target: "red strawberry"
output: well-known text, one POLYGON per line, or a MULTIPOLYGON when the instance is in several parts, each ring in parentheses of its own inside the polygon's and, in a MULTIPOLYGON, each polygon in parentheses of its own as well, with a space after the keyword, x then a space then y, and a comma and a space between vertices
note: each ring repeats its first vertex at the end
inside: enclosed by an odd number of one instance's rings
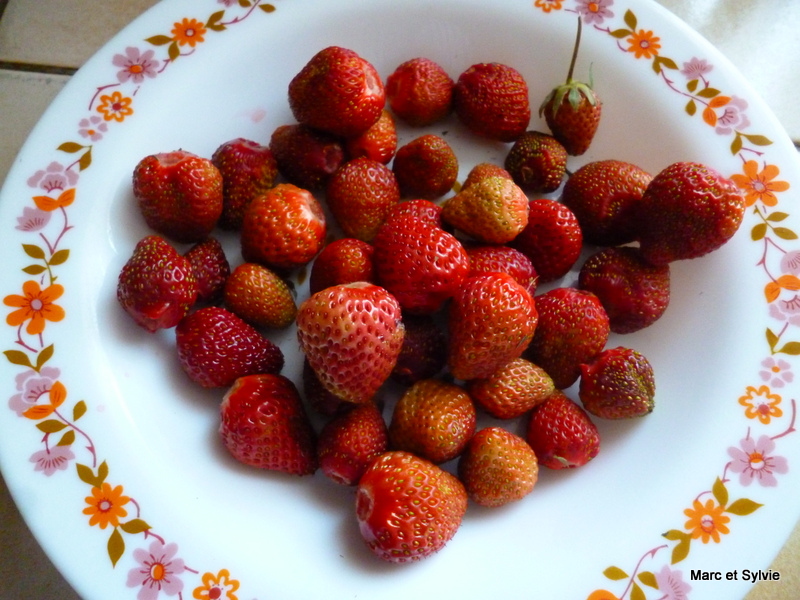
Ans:
POLYGON ((296 319, 298 341, 310 365, 328 391, 350 402, 359 403, 370 401, 391 373, 402 346, 404 331, 398 302, 384 288, 364 282, 329 287, 311 296, 300 305, 296 319))
POLYGON ((374 239, 374 263, 379 283, 397 299, 404 311, 413 314, 431 314, 437 310, 458 290, 469 271, 469 258, 461 243, 453 236, 432 224, 430 219, 404 215, 389 218, 374 239))
POLYGON ((537 325, 537 313, 532 296, 509 275, 502 273, 490 273, 469 278, 463 283, 453 297, 448 309, 448 324, 450 335, 448 366, 454 378, 466 380, 487 377, 521 355, 532 339, 537 325))
POLYGON ((373 65, 351 50, 331 45, 313 56, 291 81, 288 89, 289 105, 296 120, 310 127, 342 137, 354 137, 363 133, 379 119, 385 104, 385 90, 380 77, 373 65))
POLYGON ((451 112, 454 82, 440 65, 427 58, 417 57, 400 64, 386 80, 386 96, 390 107, 399 118, 410 125, 420 127, 430 125, 444 118, 451 112))
POLYGON ((491 163, 477 163, 469 172, 462 185, 462 190, 467 188, 473 184, 485 178, 492 177, 503 177, 507 179, 512 179, 511 174, 501 166, 491 163))
POLYGON ((149 235, 138 242, 131 256, 121 270, 118 280, 117 291, 117 298, 121 306, 133 319, 140 326, 151 332, 176 326, 194 304, 198 294, 197 282, 190 261, 181 255, 166 240, 156 235, 149 235))
POLYGON ((446 335, 431 315, 406 315, 403 319, 405 330, 405 334, 401 350, 392 373, 392 378, 404 385, 410 385, 422 379, 430 378, 438 374, 446 365, 447 343, 446 335))
POLYGON ((745 201, 736 185, 708 166, 691 162, 679 162, 668 166, 656 175, 644 193, 637 213, 638 237, 644 258, 654 264, 662 265, 677 260, 699 257, 719 248, 729 240, 739 228, 744 215, 745 201))
POLYGON ((461 386, 435 379, 423 379, 410 386, 396 403, 388 429, 391 447, 396 450, 405 450, 439 465, 460 455, 475 430, 477 417, 475 408, 467 392, 461 386))
POLYGON ((324 247, 316 258, 312 266, 309 281, 309 289, 312 294, 334 285, 363 281, 373 283, 375 279, 373 260, 374 249, 369 243, 353 238, 342 238, 332 242, 324 247))
POLYGON ((404 200, 392 207, 387 217, 387 221, 396 217, 403 218, 413 217, 423 219, 433 226, 442 228, 443 224, 441 215, 442 211, 442 207, 429 200, 423 199, 413 199, 411 200, 404 200))
POLYGON ((394 158, 392 169, 399 185, 402 196, 406 198, 420 198, 432 200, 442 196, 451 190, 457 179, 459 169, 457 157, 447 142, 439 136, 432 134, 426 134, 411 141, 399 148, 394 158))
POLYGON ((246 321, 256 326, 277 329, 283 329, 294 323, 297 309, 292 290, 284 279, 266 267, 255 263, 242 263, 234 269, 227 281, 224 290, 225 305, 231 311, 246 321))
POLYGON ((240 462, 253 467, 277 471, 300 476, 313 474, 317 468, 315 445, 315 435, 307 416, 297 389, 289 379, 277 374, 258 374, 239 378, 225 396, 220 407, 220 422, 219 433, 223 444, 233 457, 240 462))
POLYGON ((391 114, 384 109, 378 121, 365 132, 357 137, 345 139, 345 150, 350 159, 365 157, 387 165, 394 156, 397 148, 398 138, 395 123, 391 114))
POLYGON ((244 216, 240 238, 242 254, 246 261, 259 263, 278 269, 288 270, 302 266, 311 261, 322 248, 327 230, 324 212, 320 204, 310 192, 290 184, 279 184, 251 202, 244 216))
POLYGON ((275 129, 270 138, 269 148, 274 155, 280 173, 288 182, 305 189, 314 190, 321 189, 336 170, 344 163, 346 158, 343 144, 339 139, 332 136, 299 124, 287 124, 275 129))
POLYGON ((536 131, 526 131, 516 140, 506 156, 504 164, 505 168, 511 175, 515 183, 527 192, 542 193, 553 192, 559 188, 566 173, 567 153, 562 144, 552 136, 536 131))
POLYGON ((477 432, 470 441, 458 462, 458 476, 464 485, 470 499, 482 506, 493 507, 501 506, 521 499, 532 491, 538 479, 538 463, 536 455, 528 443, 522 438, 500 427, 486 427, 477 432))
POLYGON ((403 563, 423 559, 442 549, 458 530, 467 507, 467 494, 461 482, 453 475, 430 462, 407 452, 394 451, 383 454, 372 463, 360 480, 356 492, 356 515, 362 537, 372 552, 383 560, 394 563, 403 563))
POLYGON ((598 297, 608 316, 611 332, 623 334, 634 332, 649 326, 661 317, 667 308, 670 300, 670 265, 655 266, 644 260, 640 248, 631 246, 604 248, 589 257, 580 269, 578 284, 579 288, 593 293, 598 297))
POLYGON ((225 283, 231 271, 229 262, 218 239, 214 238, 208 238, 191 247, 184 255, 190 261, 198 287, 198 300, 206 302, 217 302, 222 296, 225 283))
POLYGON ((224 143, 218 147, 212 156, 211 161, 220 171, 223 181, 223 209, 218 225, 225 229, 239 229, 245 209, 252 199, 273 186, 278 174, 277 161, 268 147, 248 139, 237 138, 224 143))
POLYGON ((652 178, 650 174, 632 163, 616 160, 603 160, 586 163, 570 176, 564 186, 561 201, 574 213, 580 224, 586 242, 602 246, 615 246, 629 243, 635 239, 636 211, 645 190, 652 178))
POLYGON ((520 416, 545 400, 555 389, 552 378, 540 367, 522 358, 516 358, 485 378, 474 379, 467 382, 466 389, 476 404, 492 416, 499 419, 512 419, 520 416))
POLYGON ((328 182, 326 200, 329 208, 345 236, 371 242, 380 227, 383 223, 392 207, 400 201, 400 188, 392 170, 383 164, 368 158, 363 157, 351 160, 338 169, 328 182))
POLYGON ((555 390, 547 400, 535 407, 531 413, 526 432, 526 440, 533 449, 540 465, 553 469, 573 468, 583 466, 596 456, 600 449, 600 437, 597 429, 586 412, 560 390, 555 390))
POLYGON ((610 331, 608 318, 598 298, 592 293, 568 287, 562 287, 553 289, 535 297, 535 305, 538 316, 536 331, 525 358, 544 369, 552 378, 557 389, 563 389, 573 385, 580 375, 580 365, 594 358, 605 346, 610 331))
POLYGON ((133 171, 133 192, 147 225, 157 232, 177 242, 188 243, 200 241, 209 235, 219 220, 223 207, 223 176, 210 160, 182 150, 150 155, 141 160, 133 171))
POLYGON ((442 217, 446 223, 470 236, 480 242, 491 244, 504 244, 511 241, 521 233, 528 223, 528 199, 524 192, 512 181, 503 177, 487 177, 471 185, 447 200, 443 206, 442 217))
POLYGON ((274 344, 246 322, 228 310, 218 307, 204 307, 184 317, 176 328, 177 351, 180 364, 191 380, 206 388, 230 386, 237 378, 247 375, 266 373, 276 374, 280 372, 284 364, 284 357, 279 347, 274 344))
POLYGON ((538 276, 530 259, 519 251, 508 246, 479 244, 465 246, 470 262, 470 276, 494 272, 506 273, 510 275, 532 295, 536 292, 538 276))
POLYGON ((469 130, 478 135, 503 142, 512 142, 525 132, 528 126, 531 114, 528 95, 528 87, 524 78, 515 68, 499 63, 479 63, 471 66, 459 76, 454 88, 454 109, 459 119, 469 130))
POLYGON ((372 402, 353 406, 342 414, 333 417, 321 430, 317 445, 317 453, 321 470, 328 478, 343 485, 356 485, 372 461, 388 450, 388 437, 387 428, 380 410, 372 402))
POLYGON ((633 349, 622 347, 615 347, 602 352, 590 362, 581 366, 581 377, 579 389, 579 398, 588 412, 599 417, 609 419, 623 419, 648 415, 654 408, 655 380, 652 366, 645 356, 633 349))
POLYGON ((548 283, 566 275, 579 258, 582 249, 583 239, 581 229, 575 215, 565 206, 554 199, 533 199, 529 203, 528 225, 510 244, 530 259, 539 277, 539 283, 548 283))
POLYGON ((327 390, 309 364, 307 359, 304 359, 303 364, 302 376, 303 394, 310 407, 317 413, 324 416, 331 417, 345 412, 355 405, 342 399, 327 390))

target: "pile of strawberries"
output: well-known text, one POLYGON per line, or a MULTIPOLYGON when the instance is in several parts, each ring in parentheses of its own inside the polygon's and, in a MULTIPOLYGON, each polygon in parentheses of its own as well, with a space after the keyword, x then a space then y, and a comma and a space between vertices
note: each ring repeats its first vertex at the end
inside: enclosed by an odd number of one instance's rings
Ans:
POLYGON ((593 418, 616 419, 644 416, 653 410, 655 387, 652 367, 644 356, 629 347, 606 347, 610 333, 630 333, 649 326, 664 313, 670 298, 670 262, 702 256, 724 244, 739 227, 745 204, 734 186, 710 168, 697 163, 677 163, 652 176, 632 164, 614 160, 593 161, 569 174, 566 160, 587 151, 600 119, 601 103, 591 87, 570 77, 541 104, 549 132, 530 131, 529 89, 519 71, 499 63, 474 64, 453 81, 437 63, 422 57, 404 62, 384 82, 371 64, 351 50, 331 46, 314 55, 288 86, 288 100, 296 122, 278 127, 265 145, 247 139, 228 140, 209 159, 178 151, 145 157, 133 172, 133 192, 152 234, 141 240, 119 275, 118 300, 130 317, 149 331, 174 328, 179 361, 188 376, 201 387, 221 388, 220 439, 233 457, 247 465, 297 475, 321 472, 333 482, 354 487, 355 518, 365 542, 376 555, 392 563, 417 560, 438 551, 457 531, 469 502, 496 507, 525 497, 535 486, 540 466, 557 469, 583 466, 599 453, 600 441, 593 418), (397 119, 412 128, 435 124, 452 113, 476 139, 509 144, 505 164, 477 164, 459 185, 457 155, 442 137, 425 133, 398 148, 397 119), (294 382, 281 374, 285 357, 269 333, 293 327, 304 358, 303 380, 294 382), (233 269, 214 233, 220 230, 237 233, 243 260, 233 269), (290 279, 309 267, 309 296, 299 301, 290 279), (575 286, 557 285, 576 266, 581 269, 575 286), (587 247, 596 250, 582 265, 576 264, 587 247), (482 413, 498 424, 478 428, 482 413), (561 188, 559 200, 542 197, 561 188), (390 386, 401 391, 388 404, 390 386), (566 393, 578 381, 576 399, 566 393))

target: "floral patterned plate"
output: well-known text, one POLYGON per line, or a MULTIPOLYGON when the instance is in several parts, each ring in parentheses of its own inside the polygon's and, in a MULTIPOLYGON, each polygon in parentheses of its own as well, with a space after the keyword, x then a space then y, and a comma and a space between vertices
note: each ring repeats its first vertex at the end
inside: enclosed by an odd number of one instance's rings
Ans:
MULTIPOLYGON (((28 523, 58 567, 84 598, 213 599, 459 597, 627 599, 742 598, 767 567, 798 518, 800 439, 793 383, 800 351, 800 225, 792 195, 800 185, 800 165, 789 139, 758 97, 719 53, 658 5, 644 0, 408 0, 344 0, 334 3, 306 0, 169 0, 160 3, 112 40, 73 79, 31 135, 3 188, 0 206, 3 307, 0 442, 3 473, 28 523), (731 177, 747 196, 748 210, 743 226, 731 243, 710 256, 673 265, 673 300, 664 318, 646 331, 610 341, 644 351, 654 365, 658 384, 656 412, 636 422, 600 423, 604 448, 596 460, 576 472, 543 472, 535 492, 523 501, 496 511, 471 508, 460 531, 444 551, 421 563, 401 568, 380 564, 366 552, 354 525, 352 493, 317 476, 300 480, 239 467, 221 450, 215 436, 219 391, 203 391, 188 383, 176 365, 171 331, 150 336, 124 316, 115 302, 116 274, 146 229, 131 202, 130 173, 146 154, 182 147, 207 156, 221 143, 238 135, 266 141, 275 126, 291 121, 285 90, 292 75, 320 48, 335 44, 353 48, 387 74, 401 61, 420 54, 439 61, 454 77, 472 63, 495 60, 516 66, 528 79, 534 104, 564 78, 579 17, 584 23, 577 75, 592 80, 605 103, 603 121, 591 151, 571 166, 602 158, 626 159, 654 172, 679 159, 706 162, 731 177), (724 581, 707 581, 697 575, 722 572, 724 581)), ((507 146, 477 142, 452 120, 430 130, 445 135, 459 153, 463 175, 477 161, 502 161, 507 146)), ((286 374, 297 378, 301 365, 291 330, 275 337, 287 354, 286 374)), ((226 239, 231 260, 239 260, 235 240, 226 239)), ((402 131, 404 141, 421 132, 402 131)))

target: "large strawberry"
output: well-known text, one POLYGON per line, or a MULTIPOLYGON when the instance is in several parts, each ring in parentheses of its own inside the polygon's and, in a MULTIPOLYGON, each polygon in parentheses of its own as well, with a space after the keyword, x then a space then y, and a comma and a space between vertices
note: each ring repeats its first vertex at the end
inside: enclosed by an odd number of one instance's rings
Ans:
POLYGON ((404 333, 399 304, 384 288, 364 282, 356 282, 327 288, 311 296, 300 305, 296 318, 298 342, 309 364, 327 390, 347 401, 358 403, 370 401, 391 373, 402 346, 404 333))
POLYGON ((602 418, 619 419, 644 416, 654 410, 655 379, 652 366, 644 355, 630 348, 616 347, 605 350, 589 362, 581 366, 581 376, 579 388, 579 397, 585 409, 592 414, 602 418))
POLYGON ((382 455, 375 460, 360 479, 355 496, 356 517, 361 534, 369 549, 378 557, 391 563, 403 563, 423 559, 442 549, 458 530, 467 507, 467 496, 463 485, 455 476, 430 462, 407 452, 393 451, 382 455))
POLYGON ((332 480, 343 485, 356 485, 371 462, 388 450, 388 435, 387 428, 380 409, 373 403, 358 404, 336 416, 325 424, 320 432, 317 445, 317 453, 321 471, 332 480))
POLYGON ((452 110, 454 82, 441 66, 428 58, 416 57, 401 64, 386 78, 386 98, 393 112, 403 121, 410 125, 420 127, 430 125, 446 117, 452 110))

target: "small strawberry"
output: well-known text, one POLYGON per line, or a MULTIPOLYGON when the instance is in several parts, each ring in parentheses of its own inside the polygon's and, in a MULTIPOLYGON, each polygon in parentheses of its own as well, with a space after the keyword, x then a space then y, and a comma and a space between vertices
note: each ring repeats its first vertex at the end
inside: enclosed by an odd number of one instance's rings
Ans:
POLYGON ((654 408, 655 380, 652 366, 645 356, 632 349, 621 346, 605 350, 588 363, 582 365, 579 389, 579 398, 588 412, 599 417, 609 419, 623 419, 648 415, 654 408))
POLYGON ((270 137, 269 148, 275 158, 280 173, 286 181, 302 188, 312 190, 322 189, 332 175, 347 160, 343 144, 338 138, 299 124, 286 124, 276 128, 270 137))
POLYGON ((480 242, 491 244, 504 244, 511 241, 521 233, 528 223, 528 199, 524 192, 512 181, 503 177, 488 177, 474 183, 446 201, 443 206, 442 217, 445 222, 480 242))
POLYGON ((460 458, 457 466, 459 478, 464 485, 470 499, 482 506, 497 507, 522 499, 532 491, 538 479, 538 463, 536 455, 531 447, 523 438, 500 427, 486 427, 477 432, 470 441, 460 458))
POLYGON ((224 287, 224 299, 226 307, 235 314, 255 326, 276 329, 283 329, 294 323, 297 309, 293 293, 287 282, 276 273, 262 265, 254 263, 242 263, 233 270, 224 287))
POLYGON ((193 268, 189 260, 179 254, 171 244, 158 235, 148 235, 138 242, 131 256, 120 271, 117 287, 117 299, 122 307, 138 325, 151 332, 176 326, 195 303, 198 293, 198 287, 193 268))
POLYGON ((636 211, 644 192, 652 178, 650 174, 632 163, 613 159, 589 162, 570 175, 564 186, 561 201, 574 213, 580 224, 586 242, 601 246, 616 246, 634 241, 637 215, 636 211))
POLYGON ((736 185, 708 166, 691 162, 677 162, 667 167, 657 174, 645 190, 637 214, 637 232, 643 256, 649 262, 662 265, 677 260, 700 257, 724 245, 737 231, 742 221, 745 208, 745 201, 736 185))
POLYGON ((561 390, 556 390, 548 399, 533 409, 528 422, 525 438, 536 454, 539 464, 551 469, 563 469, 580 467, 586 464, 596 456, 600 449, 600 438, 597 428, 583 408, 568 397, 561 390))
POLYGON ((218 239, 210 237, 191 247, 184 255, 190 261, 198 287, 198 300, 203 302, 214 303, 221 299, 225 283, 231 271, 229 262, 222 246, 218 239))
POLYGON ((245 138, 237 138, 222 144, 216 149, 211 158, 212 163, 219 169, 223 180, 223 208, 218 224, 222 229, 239 230, 244 210, 251 200, 273 186, 278 174, 277 162, 269 147, 245 138))
POLYGON ((317 468, 315 445, 315 435, 307 416, 297 389, 289 379, 277 374, 258 374, 238 378, 225 396, 220 407, 220 419, 219 434, 224 446, 237 461, 256 468, 277 471, 300 476, 313 474, 317 468))
POLYGON ((246 261, 259 263, 277 269, 288 270, 303 266, 312 260, 323 246, 327 230, 324 212, 320 204, 310 192, 290 184, 279 184, 251 202, 244 215, 240 239, 242 254, 246 261))
POLYGON ((460 455, 475 430, 477 418, 475 407, 467 392, 461 386, 435 379, 421 379, 409 387, 396 403, 388 428, 390 444, 393 449, 411 452, 436 464, 444 463, 460 455))
POLYGON ((221 173, 210 160, 182 150, 151 155, 142 159, 136 166, 133 173, 133 193, 147 225, 157 232, 176 242, 191 243, 200 241, 210 234, 222 214, 223 206, 223 181, 221 173))
POLYGON ((476 164, 469 172, 462 185, 462 190, 467 188, 473 184, 485 178, 492 177, 503 177, 507 179, 512 179, 511 175, 507 170, 500 166, 492 163, 485 162, 476 164))
POLYGON ((454 107, 457 117, 469 130, 478 135, 503 142, 512 142, 525 132, 529 124, 531 115, 527 84, 524 78, 515 68, 499 63, 479 63, 471 66, 460 75, 454 87, 454 107))
POLYGON ((350 402, 359 403, 370 401, 391 373, 402 346, 404 331, 398 301, 383 288, 364 282, 329 287, 311 296, 300 305, 297 316, 297 334, 300 347, 312 368, 328 391, 350 402))
POLYGON ((537 288, 538 276, 530 259, 518 250, 504 245, 496 245, 479 244, 465 246, 470 262, 470 276, 494 272, 506 273, 510 275, 533 296, 537 288))
POLYGON ((417 57, 400 64, 386 79, 386 95, 388 103, 393 112, 403 121, 412 126, 421 127, 430 125, 445 118, 452 110, 454 82, 443 68, 432 60, 422 57, 417 57))
POLYGON ((343 413, 334 417, 324 425, 320 432, 317 444, 317 454, 321 471, 329 478, 342 485, 356 485, 372 461, 388 450, 388 431, 381 412, 374 403, 355 405, 343 413))
POLYGON ((447 340, 445 333, 431 315, 407 315, 403 318, 405 333, 402 347, 391 375, 392 379, 406 385, 410 385, 422 379, 431 378, 438 374, 446 366, 447 340))
POLYGON ((247 375, 265 373, 278 374, 285 363, 281 349, 243 320, 228 310, 218 307, 204 307, 184 317, 176 328, 177 354, 182 368, 191 380, 207 388, 230 386, 238 378, 247 375))
POLYGON ((392 170, 383 164, 365 157, 360 157, 347 162, 335 172, 329 180, 326 189, 326 201, 335 219, 345 236, 371 242, 380 227, 383 223, 392 207, 400 201, 400 188, 392 170))
POLYGON ((500 419, 512 419, 521 416, 546 399, 555 389, 553 380, 542 368, 522 358, 516 358, 485 378, 474 379, 467 382, 466 389, 477 405, 494 417, 500 419))
POLYGON ((397 149, 398 138, 394 120, 390 112, 385 109, 377 122, 366 131, 357 137, 348 138, 344 141, 346 153, 350 160, 361 157, 365 157, 387 165, 394 156, 397 149))
POLYGON ((341 137, 353 137, 362 134, 379 119, 385 104, 385 90, 382 80, 373 65, 351 50, 335 46, 331 46, 318 51, 292 79, 288 88, 289 105, 296 120, 302 124, 341 137))
POLYGON ((355 500, 356 516, 361 535, 370 550, 382 560, 394 563, 404 563, 423 559, 441 550, 456 534, 467 508, 467 496, 463 485, 455 476, 430 462, 407 452, 393 451, 382 455, 373 462, 361 478, 357 487, 355 500))
POLYGON ((420 198, 432 200, 441 197, 452 189, 458 177, 459 167, 457 158, 452 148, 442 137, 432 134, 426 134, 407 143, 398 149, 394 159, 392 169, 397 179, 402 196, 406 198, 420 198))
POLYGON ((487 377, 521 355, 532 339, 537 326, 537 313, 533 299, 527 290, 515 281, 510 275, 503 273, 490 273, 468 278, 460 287, 453 297, 448 309, 448 326, 450 335, 448 366, 454 378, 465 380, 487 377))
POLYGON ((562 144, 552 136, 536 131, 526 131, 516 140, 506 156, 504 163, 505 168, 511 175, 515 183, 527 192, 540 193, 547 193, 555 191, 559 188, 566 173, 567 153, 562 144))
POLYGON ((573 385, 580 375, 580 365, 590 360, 602 350, 606 343, 610 331, 608 318, 598 298, 592 293, 569 287, 559 287, 536 296, 535 305, 538 316, 538 322, 535 334, 524 357, 544 369, 553 380, 556 388, 563 389, 573 385))
POLYGON ((309 278, 309 289, 312 294, 334 285, 363 281, 372 283, 376 282, 373 261, 374 248, 368 243, 354 238, 341 238, 326 245, 317 256, 312 266, 309 278))
POLYGON ((583 264, 579 273, 578 287, 596 295, 606 311, 612 332, 621 334, 635 332, 651 325, 661 317, 669 305, 670 295, 670 265, 655 266, 644 260, 640 248, 632 246, 622 246, 602 249, 589 257, 583 264))
POLYGON ((551 199, 542 198, 529 201, 528 224, 522 232, 511 242, 510 246, 520 251, 530 259, 539 277, 539 283, 551 282, 567 274, 579 258, 582 248, 583 238, 580 226, 573 212, 561 203, 551 199))

